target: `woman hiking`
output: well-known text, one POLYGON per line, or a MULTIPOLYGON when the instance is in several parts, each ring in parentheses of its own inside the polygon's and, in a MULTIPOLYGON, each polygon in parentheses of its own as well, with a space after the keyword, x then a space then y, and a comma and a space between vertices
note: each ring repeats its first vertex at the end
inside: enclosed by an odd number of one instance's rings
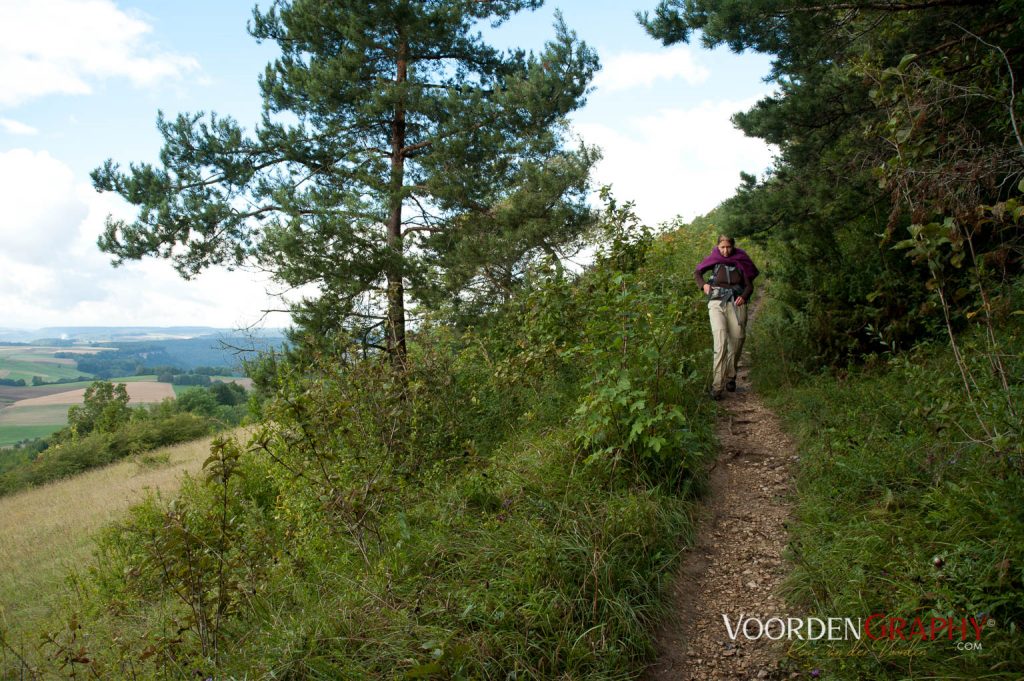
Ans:
POLYGON ((736 389, 737 367, 744 342, 748 303, 753 290, 753 280, 759 275, 759 270, 745 251, 735 247, 735 239, 725 234, 718 236, 717 244, 695 269, 695 281, 707 297, 709 314, 713 338, 714 355, 711 394, 712 399, 719 400, 723 397, 723 389, 733 393, 736 389), (709 280, 705 282, 704 275, 710 270, 712 274, 709 280))

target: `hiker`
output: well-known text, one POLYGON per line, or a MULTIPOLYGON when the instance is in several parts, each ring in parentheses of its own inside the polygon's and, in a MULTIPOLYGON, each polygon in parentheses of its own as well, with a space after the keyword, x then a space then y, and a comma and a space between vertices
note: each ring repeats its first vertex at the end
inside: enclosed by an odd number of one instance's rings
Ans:
POLYGON ((695 280, 707 297, 714 346, 713 377, 711 391, 711 399, 720 400, 723 395, 723 388, 730 392, 735 392, 737 368, 745 337, 748 303, 753 290, 753 280, 759 275, 759 270, 744 250, 736 248, 734 238, 724 234, 718 236, 717 243, 709 255, 700 262, 695 271, 695 280), (710 270, 712 274, 708 281, 704 281, 704 274, 710 270))

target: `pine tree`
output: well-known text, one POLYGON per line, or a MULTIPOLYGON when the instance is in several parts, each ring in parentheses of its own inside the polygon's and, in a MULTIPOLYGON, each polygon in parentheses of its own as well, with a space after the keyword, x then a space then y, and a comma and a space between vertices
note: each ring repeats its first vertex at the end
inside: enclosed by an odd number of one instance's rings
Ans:
POLYGON ((110 159, 92 175, 97 190, 116 191, 140 211, 132 223, 110 219, 98 246, 115 257, 114 264, 147 256, 169 258, 186 279, 213 265, 263 267, 289 287, 316 285, 320 295, 303 300, 294 310, 296 323, 323 331, 357 332, 366 344, 385 348, 400 363, 405 355, 407 293, 423 303, 458 299, 473 287, 508 289, 527 262, 579 246, 591 221, 584 200, 589 169, 598 156, 592 148, 565 148, 565 115, 583 104, 589 82, 598 66, 596 55, 557 19, 555 37, 538 56, 520 50, 501 52, 486 44, 476 25, 484 21, 496 27, 520 10, 538 8, 543 0, 393 0, 382 2, 279 0, 266 12, 255 9, 249 31, 257 40, 275 40, 282 52, 258 80, 265 105, 262 120, 250 137, 234 120, 212 114, 182 114, 172 121, 158 115, 158 126, 165 139, 160 166, 134 163, 126 174, 110 159))

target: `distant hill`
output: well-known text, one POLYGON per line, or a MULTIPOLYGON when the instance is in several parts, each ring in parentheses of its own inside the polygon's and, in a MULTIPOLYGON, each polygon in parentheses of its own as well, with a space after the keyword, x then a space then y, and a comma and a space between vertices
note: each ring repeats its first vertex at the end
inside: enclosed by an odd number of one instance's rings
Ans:
MULTIPOLYGON (((65 327, 46 327, 38 329, 24 329, 0 328, 0 341, 42 344, 57 341, 62 344, 115 342, 122 341, 148 341, 178 339, 191 339, 201 337, 241 337, 245 335, 237 330, 202 326, 151 327, 143 326, 67 326, 65 327)), ((284 334, 282 329, 271 328, 257 330, 251 333, 257 338, 282 338, 284 334)))
POLYGON ((63 360, 72 360, 82 374, 103 378, 147 373, 149 368, 160 367, 188 371, 201 367, 226 367, 240 371, 242 360, 253 358, 257 353, 280 348, 285 339, 281 329, 263 329, 247 334, 236 330, 207 327, 98 327, 50 327, 34 330, 0 329, 0 346, 15 346, 26 344, 54 349, 54 356, 63 360), (106 349, 102 354, 81 354, 79 350, 86 347, 106 349))
MULTIPOLYGON (((253 358, 257 353, 279 348, 284 340, 283 336, 263 337, 239 336, 241 335, 214 334, 191 338, 172 338, 161 340, 148 339, 143 341, 114 340, 100 345, 109 345, 118 349, 120 355, 136 358, 147 367, 172 366, 188 371, 200 367, 222 367, 241 368, 241 360, 253 358)), ((111 357, 106 352, 102 358, 111 357)))

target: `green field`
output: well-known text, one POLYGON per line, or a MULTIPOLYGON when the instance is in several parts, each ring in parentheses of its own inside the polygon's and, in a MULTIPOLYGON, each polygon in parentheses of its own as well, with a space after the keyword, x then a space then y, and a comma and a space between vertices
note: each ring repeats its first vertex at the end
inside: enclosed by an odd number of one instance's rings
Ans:
POLYGON ((45 424, 41 425, 0 425, 0 448, 11 446, 23 440, 28 440, 45 437, 55 432, 61 428, 63 424, 45 424))
POLYGON ((92 375, 78 370, 74 359, 53 357, 55 353, 73 351, 73 349, 47 346, 0 346, 0 378, 15 380, 21 379, 30 385, 33 378, 37 376, 48 382, 92 375))
POLYGON ((10 407, 0 410, 0 426, 23 425, 29 425, 66 424, 67 420, 68 405, 46 405, 40 406, 10 407))
POLYGON ((68 405, 48 405, 46 406, 12 407, 0 409, 0 447, 8 446, 25 439, 32 439, 47 436, 67 424, 68 405))
POLYGON ((15 380, 24 379, 29 385, 34 377, 38 376, 45 381, 53 382, 61 379, 74 378, 84 375, 72 365, 54 362, 55 358, 27 360, 0 353, 0 373, 5 374, 0 377, 15 380))

